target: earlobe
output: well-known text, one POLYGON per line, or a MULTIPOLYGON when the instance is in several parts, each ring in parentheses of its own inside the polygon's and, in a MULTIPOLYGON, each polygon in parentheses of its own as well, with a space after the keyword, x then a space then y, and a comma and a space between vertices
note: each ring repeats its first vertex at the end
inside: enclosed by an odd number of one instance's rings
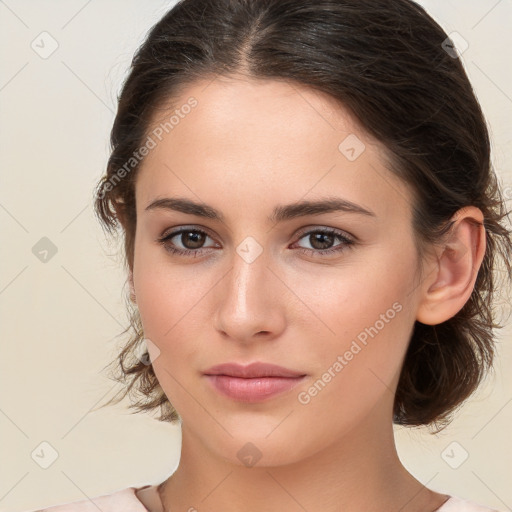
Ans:
POLYGON ((460 311, 470 297, 474 287, 478 272, 484 257, 486 245, 486 239, 485 228, 483 224, 483 215, 480 209, 472 206, 459 210, 452 218, 454 223, 447 238, 439 252, 436 269, 427 276, 424 283, 423 293, 417 312, 417 321, 429 325, 437 325, 451 318, 460 311))

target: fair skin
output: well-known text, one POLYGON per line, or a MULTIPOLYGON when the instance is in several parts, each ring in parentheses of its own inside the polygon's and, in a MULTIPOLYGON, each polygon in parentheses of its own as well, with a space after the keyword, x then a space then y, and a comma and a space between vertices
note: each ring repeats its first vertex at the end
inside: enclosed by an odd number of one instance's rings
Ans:
MULTIPOLYGON (((173 106, 173 111, 193 96, 199 103, 147 154, 136 180, 137 224, 133 273, 129 275, 146 336, 160 352, 153 351, 153 367, 160 385, 182 418, 182 447, 180 464, 161 491, 165 510, 186 511, 193 507, 204 512, 277 512, 434 511, 449 497, 426 488, 402 467, 395 448, 392 421, 393 400, 403 358, 416 320, 435 326, 457 313, 470 296, 485 249, 484 228, 471 223, 484 220, 479 209, 471 207, 458 212, 449 246, 438 246, 425 262, 423 278, 419 279, 412 227, 412 192, 384 166, 384 148, 365 133, 348 113, 322 94, 282 81, 257 81, 237 77, 219 78, 190 84, 173 106), (258 360, 273 363, 307 374, 300 386, 260 403, 243 403, 221 395, 206 383, 202 372, 213 365, 233 361, 245 364, 258 360), (374 216, 335 210, 273 222, 267 220, 277 205, 328 198, 343 198, 373 212, 374 216), (386 314, 386 321, 351 360, 344 359, 344 366, 307 404, 299 400, 357 338, 386 314), (208 205, 222 214, 221 220, 161 208, 145 209, 152 201, 175 196, 208 205), (174 236, 166 245, 196 251, 196 255, 173 255, 156 239, 183 226, 208 232, 202 244, 184 235, 174 236), (337 146, 351 133, 364 143, 366 149, 352 162, 337 146), (236 249, 248 237, 253 237, 263 252, 249 263, 236 249), (262 457, 250 468, 236 454, 250 441, 262 457), (335 236, 315 240, 315 230, 329 228, 356 240, 351 246, 335 236), (317 251, 343 248, 323 255, 317 251)), ((165 118, 160 111, 153 127, 165 118)))

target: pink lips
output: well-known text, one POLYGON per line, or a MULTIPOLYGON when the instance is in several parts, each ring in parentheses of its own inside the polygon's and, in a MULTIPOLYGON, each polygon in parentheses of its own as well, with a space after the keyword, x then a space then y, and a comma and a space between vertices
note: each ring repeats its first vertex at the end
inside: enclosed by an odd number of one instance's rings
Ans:
POLYGON ((306 375, 301 373, 268 363, 258 362, 245 366, 234 363, 228 363, 214 366, 203 373, 215 389, 224 395, 236 400, 244 402, 256 402, 264 400, 282 392, 290 390, 302 381, 306 375))

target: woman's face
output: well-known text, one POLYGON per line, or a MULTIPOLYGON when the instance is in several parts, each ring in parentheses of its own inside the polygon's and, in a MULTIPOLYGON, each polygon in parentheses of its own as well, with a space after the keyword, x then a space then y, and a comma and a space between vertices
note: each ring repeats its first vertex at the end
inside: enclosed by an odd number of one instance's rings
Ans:
POLYGON ((357 126, 347 113, 326 96, 284 81, 254 81, 220 78, 189 86, 169 112, 154 118, 148 152, 136 181, 137 224, 133 276, 136 298, 158 381, 183 420, 183 435, 193 436, 206 450, 242 465, 246 454, 261 458, 257 465, 275 465, 293 462, 334 446, 348 437, 375 435, 390 428, 394 391, 415 319, 420 290, 416 283, 417 261, 413 238, 410 190, 383 166, 383 149, 357 126), (253 394, 226 396, 213 383, 222 383, 234 392, 244 383, 239 379, 207 377, 204 373, 214 365, 233 362, 246 365, 255 361, 276 364, 306 376, 295 380, 244 381, 253 394), (208 216, 182 211, 151 204, 168 197, 203 205, 208 216), (329 200, 354 203, 354 210, 296 207, 304 202, 316 203, 329 200), (268 383, 278 381, 286 386, 279 393, 262 397, 268 383))

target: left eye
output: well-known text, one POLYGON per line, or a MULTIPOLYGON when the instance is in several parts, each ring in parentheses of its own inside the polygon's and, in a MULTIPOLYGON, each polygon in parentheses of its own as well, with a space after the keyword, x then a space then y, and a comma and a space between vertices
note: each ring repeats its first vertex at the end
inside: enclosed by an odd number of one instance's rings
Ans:
POLYGON ((312 249, 301 247, 302 251, 312 255, 320 254, 321 255, 334 253, 343 251, 353 245, 354 241, 342 233, 334 230, 316 229, 303 234, 299 240, 308 239, 313 248, 312 249), (342 241, 338 245, 332 246, 335 239, 342 241))
MULTIPOLYGON (((195 257, 203 253, 206 248, 202 246, 207 238, 212 238, 205 232, 198 229, 181 229, 162 236, 157 241, 162 244, 167 251, 171 253, 183 256, 192 255, 195 257), (177 247, 172 240, 176 237, 184 248, 177 247)), ((354 241, 343 233, 337 231, 324 229, 317 229, 303 233, 298 240, 308 239, 312 248, 298 247, 300 251, 312 255, 321 255, 340 252, 348 248, 354 244, 354 241), (332 245, 337 238, 341 242, 336 245, 332 245)), ((211 246, 210 249, 216 246, 211 246)))

